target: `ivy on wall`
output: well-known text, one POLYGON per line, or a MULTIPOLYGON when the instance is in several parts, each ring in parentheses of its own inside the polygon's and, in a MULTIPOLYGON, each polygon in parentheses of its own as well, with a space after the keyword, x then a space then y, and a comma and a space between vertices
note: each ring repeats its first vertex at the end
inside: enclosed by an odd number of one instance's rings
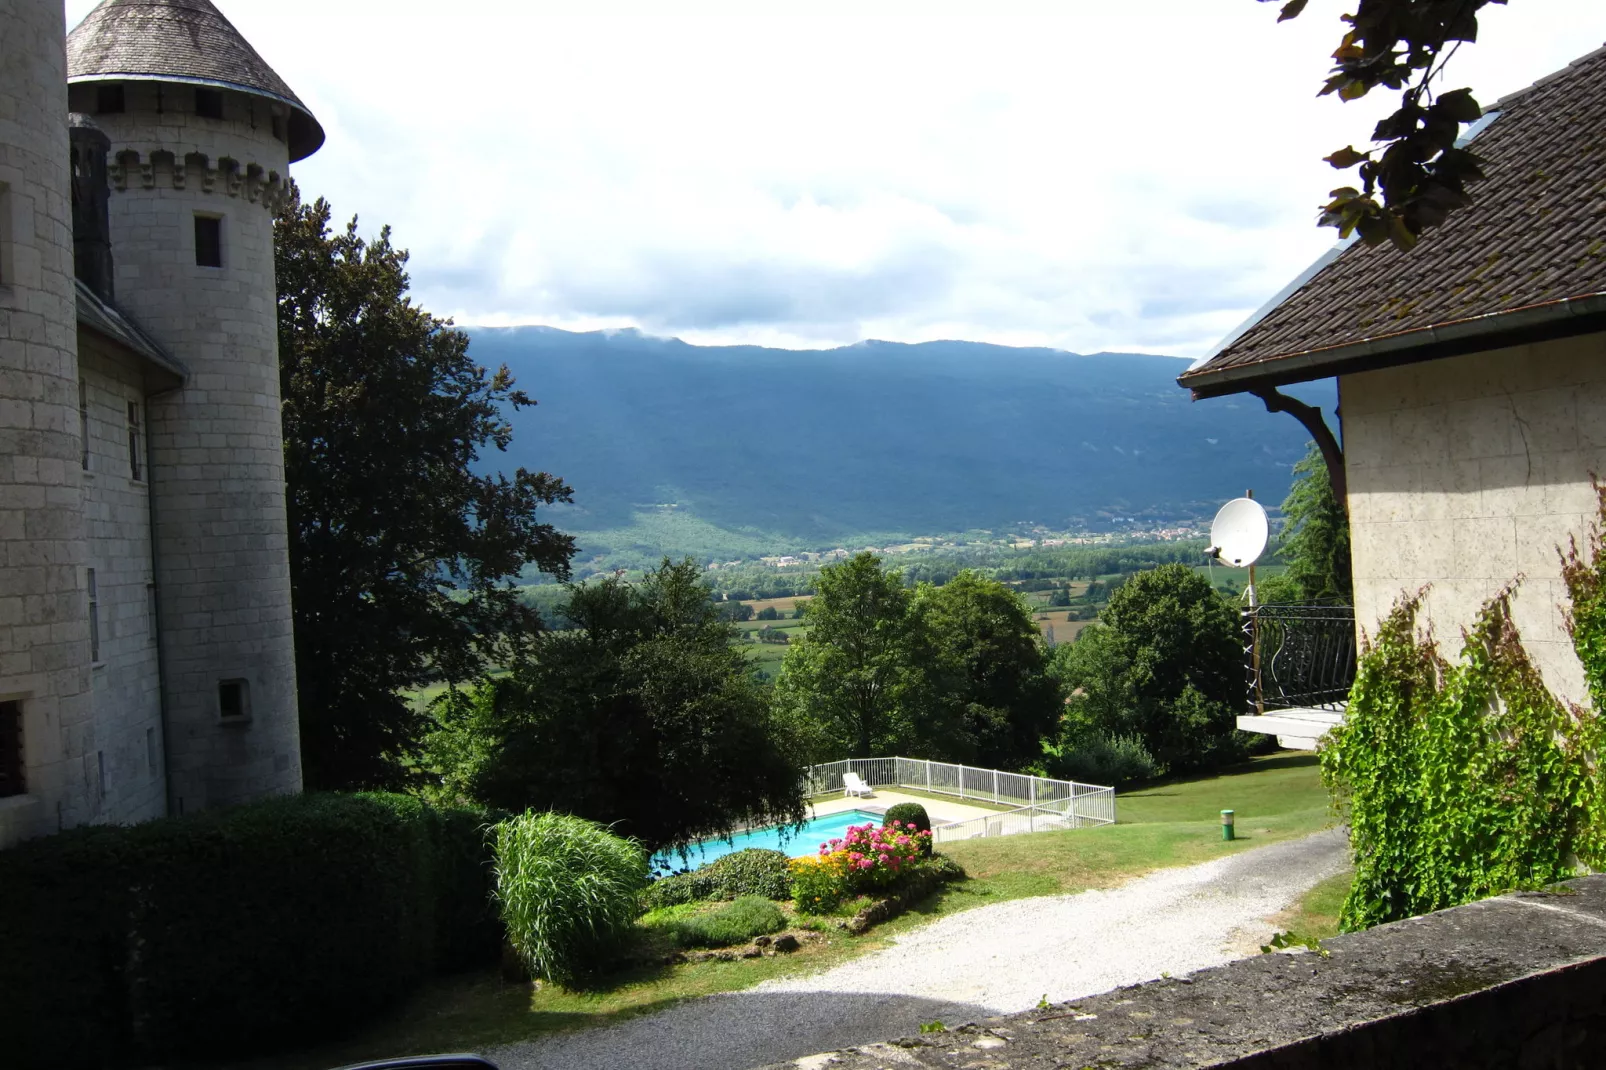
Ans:
MULTIPOLYGON (((1598 763, 1606 730, 1597 714, 1606 698, 1606 556, 1598 526, 1582 553, 1575 543, 1561 557, 1570 599, 1569 627, 1585 672, 1593 710, 1563 705, 1543 684, 1510 617, 1514 582, 1482 607, 1453 665, 1442 656, 1433 637, 1417 631, 1421 594, 1397 603, 1361 656, 1344 723, 1331 733, 1321 752, 1322 772, 1340 813, 1348 822, 1357 874, 1339 920, 1345 932, 1461 904, 1515 888, 1545 885, 1606 864, 1606 786, 1598 763)), ((1601 526, 1606 526, 1606 495, 1602 495, 1601 526)))

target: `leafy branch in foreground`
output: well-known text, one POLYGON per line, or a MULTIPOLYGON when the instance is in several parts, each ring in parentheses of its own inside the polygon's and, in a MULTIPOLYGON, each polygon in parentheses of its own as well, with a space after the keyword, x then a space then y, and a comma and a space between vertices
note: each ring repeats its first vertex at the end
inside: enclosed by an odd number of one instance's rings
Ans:
MULTIPOLYGON (((1355 232, 1370 246, 1388 240, 1403 251, 1412 248, 1426 229, 1439 225, 1453 212, 1472 203, 1466 185, 1484 177, 1479 156, 1455 146, 1462 124, 1479 119, 1483 110, 1467 87, 1436 94, 1432 86, 1461 43, 1477 41, 1479 9, 1496 0, 1360 0, 1354 13, 1340 16, 1350 27, 1333 54, 1334 66, 1319 95, 1337 94, 1344 102, 1359 99, 1379 86, 1402 93, 1400 107, 1378 123, 1371 137, 1377 147, 1364 153, 1349 145, 1324 158, 1337 170, 1357 168, 1362 188, 1347 186, 1333 190, 1318 222, 1337 228, 1344 238, 1355 232)), ((1308 0, 1285 0, 1278 21, 1293 19, 1304 11, 1308 0)))

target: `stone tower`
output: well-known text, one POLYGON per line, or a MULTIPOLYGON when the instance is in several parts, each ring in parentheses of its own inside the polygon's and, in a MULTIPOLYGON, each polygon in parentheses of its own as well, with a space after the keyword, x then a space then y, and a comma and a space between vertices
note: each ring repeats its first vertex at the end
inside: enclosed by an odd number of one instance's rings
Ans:
POLYGON ((0 4, 0 627, 0 725, 6 758, 0 778, 18 777, 26 764, 33 794, 14 794, 11 784, 0 789, 0 845, 38 827, 55 828, 94 819, 94 772, 83 763, 94 751, 91 703, 86 549, 79 461, 76 327, 62 5, 60 0, 7 0, 0 4), (61 812, 37 813, 43 798, 79 800, 46 807, 61 812))
POLYGON ((272 218, 287 183, 289 164, 317 150, 324 132, 299 99, 208 0, 104 0, 66 38, 70 107, 90 114, 111 141, 109 220, 116 300, 188 370, 185 387, 148 399, 148 440, 156 598, 164 687, 169 812, 177 814, 301 788, 278 375, 272 218))

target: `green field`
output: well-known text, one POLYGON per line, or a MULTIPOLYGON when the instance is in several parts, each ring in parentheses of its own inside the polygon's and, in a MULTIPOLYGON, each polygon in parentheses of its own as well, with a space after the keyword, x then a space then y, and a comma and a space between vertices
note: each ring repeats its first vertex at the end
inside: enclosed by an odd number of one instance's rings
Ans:
MULTIPOLYGON (((1331 821, 1314 754, 1285 753, 1260 759, 1218 775, 1160 783, 1118 796, 1116 826, 969 841, 942 849, 965 866, 970 877, 861 938, 830 932, 793 955, 737 961, 644 966, 616 975, 591 990, 576 992, 504 982, 492 973, 436 980, 384 1021, 362 1028, 346 1040, 312 1050, 232 1065, 235 1070, 321 1070, 347 1062, 429 1051, 472 1050, 557 1030, 607 1024, 626 1017, 659 1010, 687 998, 745 988, 772 977, 819 970, 888 945, 893 938, 940 916, 1013 899, 1109 887, 1154 869, 1197 862, 1318 831, 1331 821), (1239 839, 1227 844, 1220 839, 1219 810, 1237 810, 1239 839)), ((1342 900, 1344 877, 1318 886, 1280 928, 1321 936, 1336 922, 1335 895, 1342 900)))

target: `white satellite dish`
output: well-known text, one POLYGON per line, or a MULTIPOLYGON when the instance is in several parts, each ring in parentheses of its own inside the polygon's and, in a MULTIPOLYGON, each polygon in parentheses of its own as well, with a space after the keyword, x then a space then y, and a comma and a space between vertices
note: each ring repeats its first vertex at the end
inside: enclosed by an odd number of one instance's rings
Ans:
POLYGON ((1265 550, 1269 536, 1269 520, 1262 506, 1252 498, 1241 497, 1229 501, 1219 510, 1212 523, 1210 556, 1214 559, 1235 567, 1252 566, 1265 550))

